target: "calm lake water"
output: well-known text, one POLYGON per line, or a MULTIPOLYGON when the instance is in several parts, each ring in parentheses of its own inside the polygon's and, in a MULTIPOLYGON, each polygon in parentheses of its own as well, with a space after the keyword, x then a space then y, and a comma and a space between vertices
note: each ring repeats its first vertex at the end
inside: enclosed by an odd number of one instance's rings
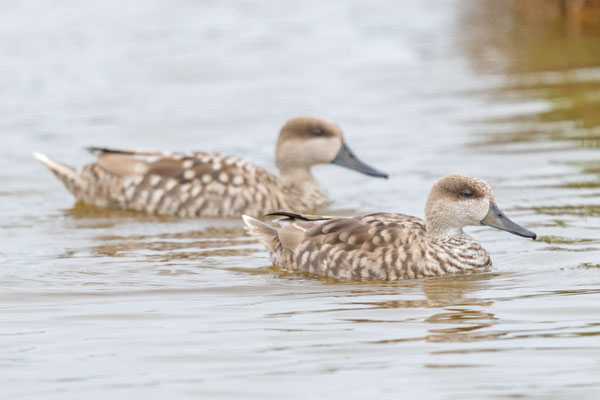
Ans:
POLYGON ((436 399, 527 398, 552 399, 599 398, 600 378, 600 37, 571 31, 568 27, 523 21, 491 1, 262 1, 25 1, 6 1, 0 5, 0 383, 3 399, 176 398, 432 398, 436 399), (468 229, 490 252, 495 267, 486 273, 383 284, 340 283, 285 274, 271 266, 264 248, 245 235, 239 220, 181 220, 76 206, 64 187, 30 155, 35 150, 79 166, 93 159, 81 149, 87 145, 182 150, 214 150, 242 155, 274 171, 274 143, 283 121, 299 114, 316 114, 339 122, 357 155, 392 175, 389 181, 377 180, 334 166, 316 167, 315 174, 329 189, 333 202, 324 212, 346 214, 393 210, 420 216, 432 182, 447 173, 462 172, 482 177, 494 187, 497 203, 516 221, 539 233, 536 242, 484 227, 468 229))

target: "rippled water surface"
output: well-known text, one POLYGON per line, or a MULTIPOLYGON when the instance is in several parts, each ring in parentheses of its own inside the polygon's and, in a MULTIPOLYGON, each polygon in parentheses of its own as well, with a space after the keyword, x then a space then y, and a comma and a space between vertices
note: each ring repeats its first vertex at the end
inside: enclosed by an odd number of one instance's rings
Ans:
POLYGON ((5 399, 72 398, 400 398, 478 399, 483 398, 597 398, 600 386, 600 37, 563 27, 521 20, 493 1, 407 1, 281 2, 160 0, 83 2, 4 1, 0 15, 0 321, 0 385, 5 399), (82 149, 86 145, 183 150, 212 150, 240 154, 274 171, 273 146, 280 126, 289 116, 314 113, 339 122, 356 154, 392 175, 389 181, 376 180, 333 166, 316 167, 315 174, 328 187, 333 201, 324 212, 347 214, 374 211, 398 211, 420 216, 432 181, 450 172, 478 175, 494 186, 497 203, 514 219, 540 235, 535 242, 484 227, 468 229, 490 252, 495 267, 486 273, 383 284, 341 283, 285 274, 271 265, 262 247, 245 235, 239 220, 183 220, 77 206, 59 182, 30 156, 35 149, 78 166, 92 159, 82 149))

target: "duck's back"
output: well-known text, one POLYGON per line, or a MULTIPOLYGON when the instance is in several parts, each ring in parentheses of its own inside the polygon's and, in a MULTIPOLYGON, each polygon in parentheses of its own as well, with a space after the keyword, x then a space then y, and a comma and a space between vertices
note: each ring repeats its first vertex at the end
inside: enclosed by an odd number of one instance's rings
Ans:
POLYGON ((246 214, 258 216, 286 205, 277 187, 277 178, 265 170, 239 157, 206 152, 184 153, 174 153, 127 151, 95 148, 91 150, 98 154, 97 162, 85 166, 79 174, 86 184, 75 195, 79 201, 95 205, 142 211, 152 213, 185 217, 234 217, 246 214))

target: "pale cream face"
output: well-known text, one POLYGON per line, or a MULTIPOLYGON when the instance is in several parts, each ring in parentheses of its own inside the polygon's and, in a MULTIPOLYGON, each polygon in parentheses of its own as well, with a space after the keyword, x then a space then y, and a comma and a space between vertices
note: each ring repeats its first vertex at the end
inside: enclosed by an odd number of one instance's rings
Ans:
POLYGON ((281 130, 276 150, 276 161, 279 168, 308 168, 313 165, 330 163, 334 160, 340 149, 344 140, 342 130, 335 124, 319 118, 309 117, 298 117, 287 122, 281 130))
POLYGON ((479 225, 486 216, 490 208, 490 203, 494 203, 493 193, 488 184, 477 178, 457 174, 444 177, 434 184, 427 201, 425 213, 428 224, 440 230, 452 230, 461 229, 466 226, 479 225))
POLYGON ((485 225, 523 237, 537 239, 537 234, 510 220, 497 206, 490 186, 481 180, 476 178, 458 174, 454 174, 445 177, 434 184, 427 201, 425 210, 427 231, 436 237, 447 237, 461 233, 463 227, 471 225, 485 225))
POLYGON ((472 199, 467 198, 458 200, 454 199, 449 199, 441 204, 445 208, 445 212, 453 216, 456 221, 456 225, 461 227, 468 226, 480 225, 482 220, 487 214, 489 210, 490 199, 486 197, 482 198, 472 199))
POLYGON ((328 137, 326 138, 317 137, 313 138, 291 139, 282 143, 277 150, 278 160, 279 165, 291 167, 308 167, 319 164, 324 164, 332 162, 341 148, 342 140, 336 137, 328 137))

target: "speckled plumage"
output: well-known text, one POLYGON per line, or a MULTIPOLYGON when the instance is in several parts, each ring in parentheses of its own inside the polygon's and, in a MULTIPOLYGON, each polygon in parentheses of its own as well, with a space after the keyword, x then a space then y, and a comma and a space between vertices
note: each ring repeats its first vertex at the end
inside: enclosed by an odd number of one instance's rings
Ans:
POLYGON ((486 252, 476 241, 465 234, 443 240, 426 236, 425 221, 408 215, 385 213, 375 213, 353 217, 322 218, 312 223, 304 221, 301 229, 305 229, 302 241, 293 249, 283 246, 275 228, 267 247, 270 251, 273 263, 290 272, 304 272, 339 279, 364 280, 397 280, 424 277, 471 270, 491 266, 491 260, 486 252))
POLYGON ((487 210, 493 198, 491 190, 483 181, 462 175, 452 175, 437 182, 428 199, 426 211, 426 221, 412 216, 390 213, 376 213, 350 217, 325 217, 288 214, 287 218, 291 223, 282 227, 274 227, 247 216, 243 217, 250 234, 258 238, 266 247, 274 264, 289 272, 302 272, 339 279, 364 280, 396 280, 427 277, 452 273, 473 271, 491 266, 491 259, 483 247, 475 240, 462 231, 463 226, 474 225, 486 217, 487 210), (468 198, 457 198, 466 188, 471 191, 468 198), (486 204, 486 210, 479 210, 479 204, 486 204))
POLYGON ((98 206, 141 211, 158 214, 185 217, 238 217, 243 214, 258 216, 281 209, 303 212, 315 209, 329 202, 327 192, 310 173, 310 167, 316 164, 332 162, 344 144, 342 132, 336 124, 314 117, 298 117, 287 122, 281 131, 276 150, 276 161, 281 173, 279 177, 239 157, 206 152, 176 153, 89 148, 97 157, 97 161, 84 167, 78 171, 38 153, 35 157, 46 165, 65 185, 78 201, 98 206))

